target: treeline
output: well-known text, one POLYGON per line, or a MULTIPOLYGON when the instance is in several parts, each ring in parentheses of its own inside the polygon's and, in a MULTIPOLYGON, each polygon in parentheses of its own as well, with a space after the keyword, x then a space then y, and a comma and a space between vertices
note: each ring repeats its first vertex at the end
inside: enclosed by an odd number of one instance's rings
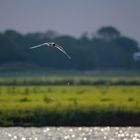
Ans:
POLYGON ((123 69, 127 70, 138 69, 140 68, 140 61, 134 61, 133 56, 134 53, 140 51, 139 45, 137 41, 131 38, 121 35, 120 31, 113 27, 109 26, 107 27, 103 27, 99 29, 93 37, 88 37, 88 34, 83 34, 80 38, 76 38, 71 36, 65 35, 59 35, 53 31, 49 31, 44 33, 36 32, 38 33, 29 33, 24 35, 12 30, 8 30, 4 32, 0 33, 0 67, 5 66, 12 64, 15 64, 15 68, 21 65, 24 67, 38 68, 55 69, 60 69, 91 70, 95 70, 118 69, 123 69), (29 49, 29 47, 43 43, 50 41, 56 42, 64 47, 64 48, 72 58, 71 60, 67 59, 65 55, 64 55, 56 49, 54 49, 47 47, 43 47, 33 50, 29 49))

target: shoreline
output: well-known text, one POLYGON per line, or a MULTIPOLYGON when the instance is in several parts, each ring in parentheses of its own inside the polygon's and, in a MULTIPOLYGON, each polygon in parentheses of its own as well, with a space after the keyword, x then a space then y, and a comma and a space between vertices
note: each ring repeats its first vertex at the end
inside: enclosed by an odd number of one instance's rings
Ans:
POLYGON ((3 118, 1 115, 0 127, 25 127, 42 127, 46 126, 59 127, 63 126, 64 127, 79 127, 86 126, 90 127, 97 126, 110 126, 115 127, 120 126, 118 127, 136 126, 140 126, 140 112, 133 112, 122 110, 111 111, 109 110, 92 110, 86 111, 75 109, 76 110, 71 109, 63 111, 50 110, 52 111, 43 110, 39 112, 38 113, 35 109, 33 113, 32 111, 32 115, 26 110, 19 112, 19 114, 14 113, 8 116, 8 115, 3 114, 3 118), (22 115, 23 113, 24 115, 24 116, 22 115))

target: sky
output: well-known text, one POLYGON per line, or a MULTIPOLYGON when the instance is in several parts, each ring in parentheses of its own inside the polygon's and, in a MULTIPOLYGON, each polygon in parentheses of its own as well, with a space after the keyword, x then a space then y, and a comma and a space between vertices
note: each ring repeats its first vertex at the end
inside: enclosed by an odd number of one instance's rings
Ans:
POLYGON ((113 26, 117 28, 123 35, 133 38, 140 42, 140 0, 0 0, 0 33, 8 29, 12 29, 22 33, 35 32, 45 32, 49 30, 54 30, 60 34, 64 34, 71 35, 76 37, 80 37, 84 32, 88 32, 89 35, 93 34, 100 28, 104 26, 113 26))

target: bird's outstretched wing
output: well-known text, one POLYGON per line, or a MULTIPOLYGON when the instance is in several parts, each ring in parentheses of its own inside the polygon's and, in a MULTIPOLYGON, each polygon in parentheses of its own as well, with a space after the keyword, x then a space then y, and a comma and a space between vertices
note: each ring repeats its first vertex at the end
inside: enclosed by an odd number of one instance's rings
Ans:
POLYGON ((42 44, 31 47, 29 48, 32 49, 36 48, 46 45, 48 45, 48 43, 42 43, 42 44))
MULTIPOLYGON (((32 49, 40 47, 46 45, 51 47, 52 43, 51 45, 52 42, 45 42, 47 43, 43 43, 35 46, 30 47, 30 49, 32 49)), ((56 44, 54 45, 56 46, 52 46, 58 49, 62 52, 70 59, 71 59, 71 58, 62 47, 56 44)))
POLYGON ((55 47, 65 54, 70 60, 71 58, 66 52, 63 48, 63 47, 60 46, 56 44, 56 46, 55 47))

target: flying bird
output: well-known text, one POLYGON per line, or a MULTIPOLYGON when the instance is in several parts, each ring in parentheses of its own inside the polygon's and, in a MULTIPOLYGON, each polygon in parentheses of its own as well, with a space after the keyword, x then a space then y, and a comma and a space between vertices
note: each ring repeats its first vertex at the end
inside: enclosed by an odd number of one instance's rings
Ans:
POLYGON ((32 49, 37 48, 43 46, 48 46, 53 48, 57 48, 58 49, 63 53, 70 59, 72 58, 66 53, 66 51, 62 48, 64 47, 62 47, 57 44, 53 42, 45 42, 47 43, 43 43, 29 48, 32 49))

